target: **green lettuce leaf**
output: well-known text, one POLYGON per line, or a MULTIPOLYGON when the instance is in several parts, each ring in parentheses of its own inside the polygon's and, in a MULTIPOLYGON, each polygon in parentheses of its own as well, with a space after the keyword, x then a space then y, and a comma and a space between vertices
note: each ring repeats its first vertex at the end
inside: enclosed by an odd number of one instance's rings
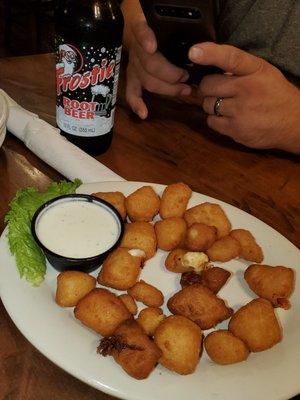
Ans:
POLYGON ((15 256, 16 262, 21 278, 23 277, 35 286, 39 286, 44 279, 46 271, 46 263, 44 254, 35 241, 31 233, 31 220, 36 210, 44 203, 58 196, 75 193, 76 189, 81 184, 81 180, 75 179, 74 182, 70 182, 62 181, 58 183, 51 183, 48 187, 46 191, 42 192, 33 187, 26 188, 18 191, 10 204, 10 211, 5 215, 5 220, 8 224, 8 240, 11 253, 15 256))

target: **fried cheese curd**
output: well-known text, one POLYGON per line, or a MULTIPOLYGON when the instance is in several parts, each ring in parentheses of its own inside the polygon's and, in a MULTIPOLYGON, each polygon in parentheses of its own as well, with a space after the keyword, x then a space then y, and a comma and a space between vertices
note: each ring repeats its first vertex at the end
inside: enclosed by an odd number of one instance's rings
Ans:
POLYGON ((141 327, 133 320, 129 320, 119 325, 113 334, 109 337, 102 339, 98 348, 99 353, 104 356, 111 355, 114 359, 124 370, 127 374, 136 379, 146 379, 154 369, 158 361, 161 356, 161 352, 155 343, 146 335, 141 327))
POLYGON ((194 372, 200 359, 202 344, 202 332, 198 325, 183 316, 169 316, 160 323, 155 332, 154 337, 154 341, 158 347, 162 351, 162 355, 159 361, 164 367, 179 374, 184 375, 190 374, 194 372))
POLYGON ((76 306, 80 299, 81 299, 92 290, 96 287, 96 279, 90 275, 86 273, 78 271, 64 271, 58 275, 57 280, 57 286, 55 300, 58 305, 62 307, 72 307, 76 306))
POLYGON ((209 249, 217 239, 217 228, 213 226, 209 226, 201 223, 194 223, 187 228, 185 239, 185 248, 192 251, 205 251, 209 249))
POLYGON ((178 248, 171 251, 166 258, 165 262, 165 266, 170 272, 179 273, 183 273, 193 271, 199 272, 203 270, 206 266, 209 261, 208 257, 202 252, 191 252, 184 249, 178 248))
POLYGON ((201 281, 202 285, 208 288, 216 295, 225 284, 231 275, 229 271, 224 269, 220 267, 212 267, 202 271, 201 276, 201 281))
POLYGON ((290 306, 289 298, 294 290, 294 285, 295 277, 293 269, 282 266, 273 266, 254 264, 247 268, 244 274, 244 277, 249 286, 258 296, 268 300, 276 307, 281 307, 289 310, 290 306))
POLYGON ((221 207, 217 204, 206 202, 195 206, 187 210, 184 214, 184 219, 186 220, 188 227, 189 227, 195 223, 201 223, 210 226, 216 227, 217 231, 217 237, 221 238, 228 235, 231 229, 231 224, 229 220, 221 207))
POLYGON ((118 296, 122 301, 131 314, 133 315, 137 314, 138 310, 137 306, 134 300, 130 295, 126 294, 123 294, 118 296))
POLYGON ((125 202, 128 215, 131 221, 151 221, 158 212, 160 205, 160 199, 159 197, 151 186, 143 186, 132 193, 126 198, 125 202))
POLYGON ((142 309, 139 314, 137 320, 136 320, 138 323, 143 329, 148 336, 153 336, 155 332, 155 331, 159 325, 165 318, 165 316, 160 308, 148 307, 149 308, 142 309))
POLYGON ((172 314, 184 316, 184 317, 188 318, 197 324, 203 330, 209 329, 213 327, 224 320, 228 319, 233 313, 232 309, 226 306, 225 302, 220 298, 215 295, 212 291, 201 284, 198 283, 191 285, 184 288, 171 297, 168 301, 167 305, 172 314))
POLYGON ((240 245, 240 257, 246 260, 258 263, 262 262, 264 257, 263 252, 260 246, 256 242, 255 238, 248 230, 242 229, 235 229, 230 232, 230 236, 237 240, 240 245))
POLYGON ((159 307, 163 304, 164 300, 164 297, 161 291, 155 287, 150 284, 149 284, 142 280, 138 281, 134 286, 129 289, 128 290, 128 294, 132 296, 135 300, 141 302, 146 305, 150 307, 159 307))
POLYGON ((182 288, 192 285, 196 283, 201 283, 202 278, 201 277, 201 273, 197 273, 197 272, 192 271, 190 272, 186 272, 181 274, 180 284, 182 288))
POLYGON ((161 200, 160 208, 159 213, 162 219, 174 217, 182 218, 187 207, 189 200, 192 195, 192 190, 186 184, 182 183, 175 183, 167 186, 164 191, 161 200))
POLYGON ((239 242, 231 236, 227 235, 215 241, 213 245, 206 252, 208 256, 211 261, 215 261, 226 262, 239 257, 241 249, 239 242))
POLYGON ((136 254, 131 250, 125 248, 119 247, 111 253, 109 255, 104 262, 101 270, 98 276, 97 280, 101 285, 121 290, 126 290, 133 286, 137 281, 141 271, 141 268, 143 265, 145 254, 143 251, 137 249, 136 254))
POLYGON ((106 201, 112 205, 114 207, 115 207, 120 214, 123 220, 125 220, 127 214, 126 209, 125 202, 125 198, 124 194, 118 191, 114 192, 100 192, 92 193, 92 195, 106 201))
POLYGON ((237 337, 227 330, 219 330, 210 333, 204 340, 204 346, 207 353, 211 360, 218 364, 225 365, 232 364, 244 361, 247 359, 250 353, 249 350, 243 341, 237 337))
POLYGON ((200 283, 204 286, 208 288, 215 294, 217 294, 221 288, 225 285, 231 274, 230 272, 222 268, 218 267, 210 267, 205 269, 199 273, 195 272, 191 272, 183 273, 181 277, 180 283, 183 288, 192 285, 196 283, 200 283))
POLYGON ((131 317, 130 313, 122 301, 114 294, 106 289, 96 288, 91 291, 83 298, 79 301, 74 311, 75 317, 81 321, 85 325, 103 336, 108 336, 113 333, 118 325, 131 317))
POLYGON ((258 352, 266 350, 274 346, 282 340, 282 331, 274 311, 272 304, 267 300, 259 298, 253 300, 234 313, 229 323, 228 330, 243 341, 251 352, 258 352))
POLYGON ((144 251, 146 255, 146 260, 151 258, 155 255, 157 246, 157 241, 155 231, 153 226, 150 222, 139 221, 125 224, 125 228, 123 237, 121 242, 120 247, 124 247, 130 249, 139 249, 144 251))
POLYGON ((163 220, 157 221, 155 224, 155 231, 157 239, 157 247, 161 249, 166 251, 170 251, 176 248, 181 246, 183 244, 186 232, 186 223, 183 218, 175 217, 171 217, 163 220))

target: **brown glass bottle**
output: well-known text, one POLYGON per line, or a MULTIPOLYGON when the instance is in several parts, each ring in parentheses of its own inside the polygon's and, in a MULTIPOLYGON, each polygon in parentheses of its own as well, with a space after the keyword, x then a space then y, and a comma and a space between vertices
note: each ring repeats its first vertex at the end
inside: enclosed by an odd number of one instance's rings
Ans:
POLYGON ((56 33, 56 87, 57 91, 56 114, 56 120, 62 134, 70 141, 90 154, 96 155, 105 152, 112 142, 115 107, 117 96, 118 80, 120 64, 123 28, 124 24, 122 13, 116 0, 58 0, 55 19, 56 33))

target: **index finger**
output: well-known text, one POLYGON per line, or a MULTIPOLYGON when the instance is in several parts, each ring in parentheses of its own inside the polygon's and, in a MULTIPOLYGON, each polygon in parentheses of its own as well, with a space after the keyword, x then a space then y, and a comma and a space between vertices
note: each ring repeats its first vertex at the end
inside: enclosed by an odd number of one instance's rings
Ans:
POLYGON ((141 47, 137 45, 136 48, 136 55, 139 59, 142 66, 148 73, 164 81, 171 83, 184 82, 188 79, 188 75, 187 71, 172 64, 159 52, 152 54, 145 53, 141 47))
POLYGON ((132 31, 137 41, 142 48, 147 52, 151 54, 155 53, 157 49, 157 43, 155 35, 151 28, 148 25, 146 21, 140 21, 135 24, 133 24, 132 29, 132 31))
POLYGON ((210 42, 207 42, 195 45, 189 50, 189 58, 194 62, 201 65, 212 65, 221 68, 223 71, 232 73, 239 76, 255 73, 262 67, 263 63, 262 59, 230 45, 222 45, 210 42))

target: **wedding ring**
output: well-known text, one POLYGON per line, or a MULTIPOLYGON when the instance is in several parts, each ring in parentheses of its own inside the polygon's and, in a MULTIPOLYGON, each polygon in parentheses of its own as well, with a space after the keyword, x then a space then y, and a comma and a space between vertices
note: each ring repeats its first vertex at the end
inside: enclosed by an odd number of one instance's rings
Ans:
POLYGON ((214 108, 214 114, 219 117, 223 116, 220 111, 220 107, 222 102, 223 102, 223 98, 222 97, 218 97, 215 103, 214 108))

